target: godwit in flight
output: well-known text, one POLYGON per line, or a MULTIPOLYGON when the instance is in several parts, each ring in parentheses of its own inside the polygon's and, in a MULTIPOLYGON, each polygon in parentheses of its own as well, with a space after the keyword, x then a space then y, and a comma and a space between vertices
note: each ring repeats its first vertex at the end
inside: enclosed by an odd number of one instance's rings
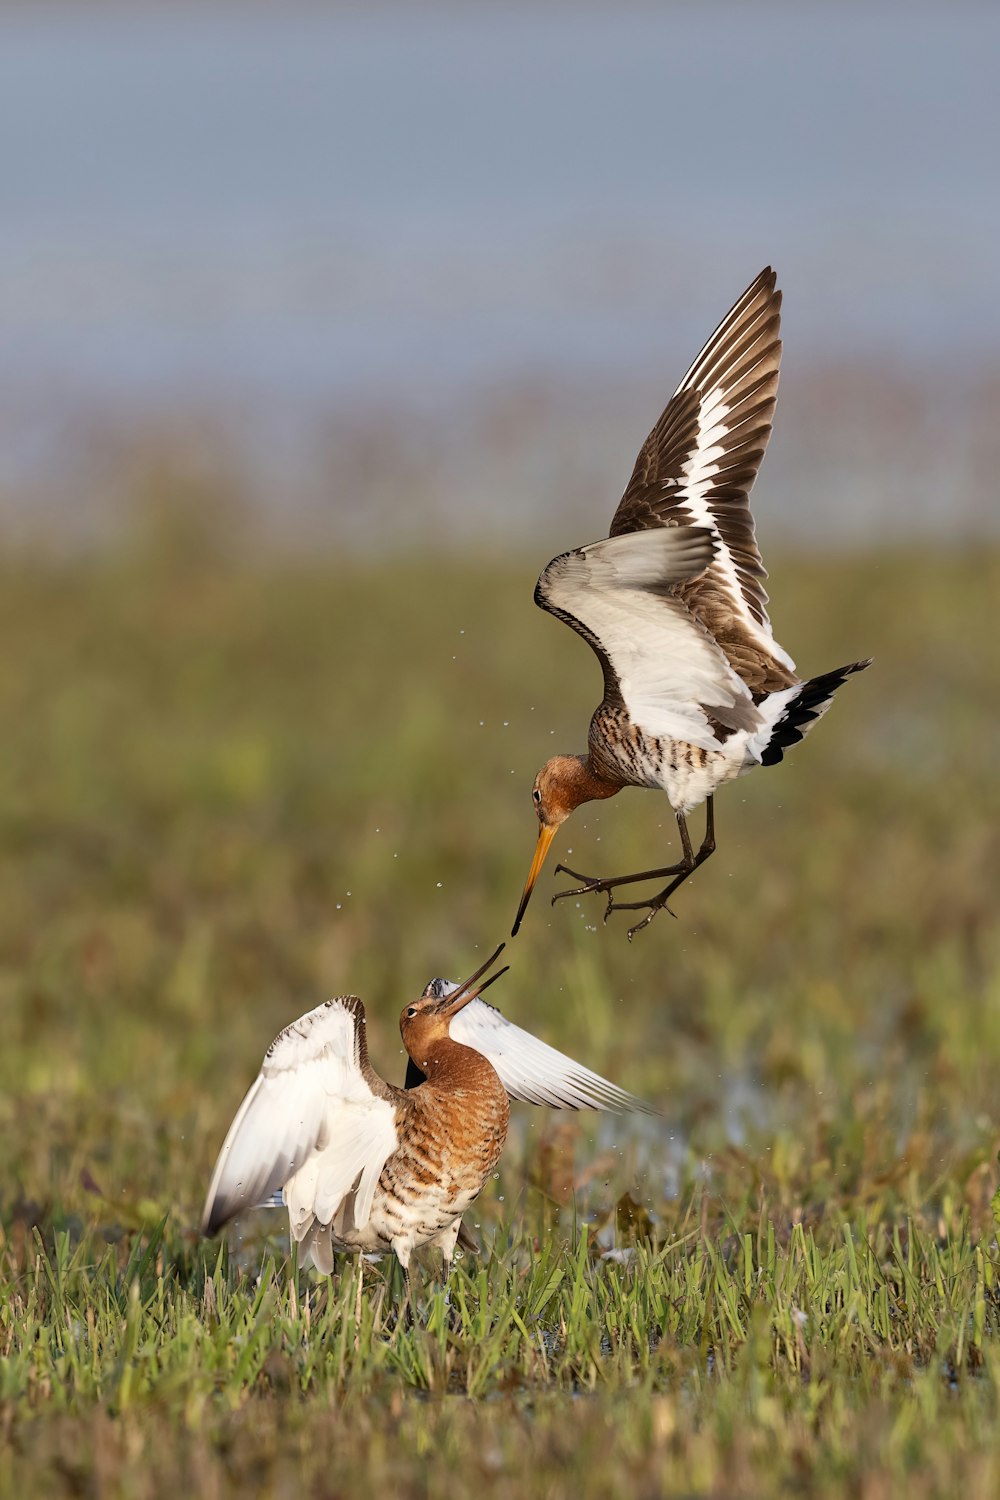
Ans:
POLYGON ((505 969, 478 983, 503 950, 499 949, 462 985, 435 978, 400 1015, 400 1030, 410 1061, 413 1086, 398 1088, 382 1080, 368 1061, 364 1004, 354 996, 333 998, 286 1027, 268 1049, 260 1073, 235 1116, 220 1153, 206 1198, 202 1231, 210 1235, 241 1211, 279 1199, 287 1206, 292 1237, 322 1272, 332 1271, 334 1250, 395 1254, 407 1277, 411 1252, 429 1242, 442 1249, 447 1272, 465 1213, 498 1163, 507 1135, 510 1098, 557 1108, 600 1110, 649 1109, 640 1101, 506 1020, 499 1011, 478 997, 505 969))
POLYGON ((611 797, 627 785, 665 790, 676 817, 683 856, 675 865, 612 878, 590 877, 557 865, 581 885, 558 893, 554 900, 596 891, 607 895, 606 921, 612 910, 648 911, 629 932, 629 939, 665 907, 674 890, 715 850, 714 795, 716 788, 760 764, 773 765, 813 727, 847 677, 871 664, 862 660, 803 682, 791 659, 773 638, 748 496, 770 437, 780 367, 780 295, 773 270, 766 268, 735 303, 691 366, 643 446, 606 539, 566 552, 547 564, 535 587, 535 602, 577 631, 597 654, 604 673, 604 698, 590 722, 588 754, 554 756, 538 772, 531 792, 539 824, 537 844, 512 931, 515 935, 556 830, 582 802, 611 797), (649 901, 617 902, 618 887, 664 877, 670 883, 649 901), (696 853, 687 828, 687 814, 707 798, 706 834, 696 853))

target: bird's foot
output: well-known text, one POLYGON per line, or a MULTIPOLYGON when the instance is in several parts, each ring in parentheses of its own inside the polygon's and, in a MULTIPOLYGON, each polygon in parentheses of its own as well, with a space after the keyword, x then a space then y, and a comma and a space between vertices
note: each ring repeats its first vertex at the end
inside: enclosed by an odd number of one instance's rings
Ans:
POLYGON ((555 874, 564 873, 581 882, 580 886, 557 892, 552 898, 552 904, 561 899, 593 893, 605 895, 607 899, 603 920, 606 924, 612 912, 620 910, 641 910, 649 908, 649 915, 628 933, 630 940, 634 933, 648 924, 658 910, 669 910, 671 915, 675 915, 667 905, 667 900, 677 886, 690 872, 690 867, 686 862, 674 866, 618 877, 590 877, 577 872, 562 864, 556 865, 555 874), (614 893, 618 888, 665 876, 676 877, 667 890, 651 900, 624 903, 616 901, 614 893))
POLYGON ((612 885, 606 878, 592 877, 577 872, 562 864, 557 864, 554 874, 565 873, 575 880, 583 882, 577 887, 559 891, 554 894, 551 901, 552 906, 560 899, 594 893, 606 895, 607 904, 603 919, 605 924, 614 906, 612 885))
POLYGON ((628 929, 627 936, 630 943, 636 934, 647 927, 660 911, 665 911, 676 919, 676 915, 667 903, 666 897, 662 895, 646 901, 639 901, 624 903, 610 901, 605 920, 611 911, 633 911, 646 910, 647 914, 643 919, 628 929))

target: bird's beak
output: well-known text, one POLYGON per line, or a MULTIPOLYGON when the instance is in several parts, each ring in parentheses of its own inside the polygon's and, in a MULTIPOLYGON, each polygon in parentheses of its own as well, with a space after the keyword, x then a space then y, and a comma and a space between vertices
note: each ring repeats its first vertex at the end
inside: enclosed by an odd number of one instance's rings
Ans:
POLYGON ((540 823, 538 837, 534 855, 512 930, 511 936, 516 936, 533 889, 556 831, 556 827, 540 823))
POLYGON ((478 997, 493 983, 509 970, 506 965, 482 983, 478 983, 503 951, 504 944, 500 944, 481 967, 455 990, 451 991, 435 1009, 436 1013, 446 1016, 449 1020, 470 1002, 478 997))

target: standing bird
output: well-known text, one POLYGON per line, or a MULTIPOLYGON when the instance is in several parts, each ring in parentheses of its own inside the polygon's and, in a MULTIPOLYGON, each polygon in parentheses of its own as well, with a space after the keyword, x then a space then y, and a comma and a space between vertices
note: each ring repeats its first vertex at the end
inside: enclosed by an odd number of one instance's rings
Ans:
POLYGON ((354 996, 331 999, 286 1027, 269 1047, 260 1073, 235 1116, 216 1164, 203 1212, 203 1233, 212 1234, 242 1210, 272 1202, 277 1191, 288 1209, 292 1239, 304 1245, 305 1259, 330 1274, 334 1249, 368 1253, 394 1252, 409 1282, 408 1264, 414 1248, 430 1242, 442 1249, 447 1272, 465 1213, 497 1165, 508 1133, 509 1097, 556 1108, 603 1110, 649 1109, 639 1100, 515 1026, 479 997, 506 969, 479 983, 502 951, 502 946, 462 985, 435 978, 399 1018, 402 1038, 419 1083, 401 1089, 385 1082, 369 1064, 364 1005, 354 996))
POLYGON ((691 366, 644 444, 606 539, 565 553, 548 563, 535 586, 534 602, 575 629, 595 651, 604 672, 604 698, 590 722, 588 754, 550 758, 534 779, 532 796, 540 827, 536 849, 511 934, 516 934, 555 831, 581 803, 613 796, 627 785, 665 790, 677 820, 683 858, 672 866, 612 878, 588 877, 559 864, 556 869, 583 883, 552 899, 595 892, 607 895, 605 922, 613 910, 648 910, 627 936, 646 926, 678 887, 715 850, 714 793, 718 787, 760 764, 773 765, 810 730, 848 676, 871 665, 867 659, 804 681, 773 637, 748 497, 770 436, 779 378, 781 297, 773 270, 766 268, 735 303, 691 366), (621 886, 667 877, 668 885, 650 900, 618 903, 613 894, 621 886), (706 833, 696 853, 687 828, 687 813, 707 798, 706 833))

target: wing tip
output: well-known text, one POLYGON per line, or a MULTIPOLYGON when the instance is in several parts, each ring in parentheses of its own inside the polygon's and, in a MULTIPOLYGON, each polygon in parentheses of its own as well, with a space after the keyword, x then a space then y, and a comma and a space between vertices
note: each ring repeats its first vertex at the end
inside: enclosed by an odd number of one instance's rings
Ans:
POLYGON ((200 1230, 201 1236, 205 1238, 214 1237, 233 1215, 233 1211, 224 1206, 219 1196, 215 1196, 205 1204, 201 1219, 200 1230))
POLYGON ((781 291, 777 287, 777 273, 772 265, 768 264, 759 272, 757 276, 747 289, 748 293, 753 291, 764 290, 773 293, 780 299, 781 291))
POLYGON ((661 1111, 643 1099, 598 1075, 589 1076, 585 1075, 575 1080, 575 1086, 584 1101, 575 1108, 619 1114, 630 1113, 640 1113, 650 1115, 660 1115, 661 1111))

